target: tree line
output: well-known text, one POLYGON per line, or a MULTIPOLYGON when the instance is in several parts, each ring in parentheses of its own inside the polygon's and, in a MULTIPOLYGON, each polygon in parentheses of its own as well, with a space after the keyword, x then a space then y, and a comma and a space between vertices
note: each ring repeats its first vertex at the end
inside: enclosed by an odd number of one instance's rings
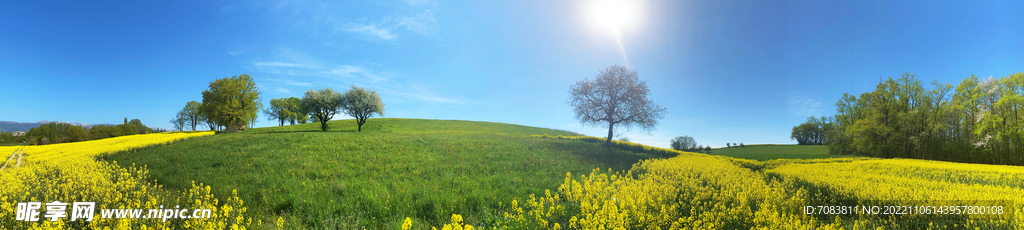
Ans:
POLYGON ((711 149, 710 145, 706 146, 698 144, 692 137, 688 136, 680 136, 672 139, 670 145, 673 149, 683 151, 688 151, 702 153, 710 153, 711 149))
POLYGON ((891 78, 879 83, 874 91, 861 94, 859 97, 845 93, 836 104, 837 114, 824 122, 832 127, 823 131, 822 143, 829 145, 829 153, 834 154, 869 156, 887 158, 913 158, 978 163, 1020 165, 1024 164, 1024 94, 1024 72, 997 78, 980 79, 973 75, 961 81, 959 85, 943 84, 935 81, 927 88, 912 74, 907 73, 896 79, 891 78))
POLYGON ((202 92, 203 102, 190 101, 182 108, 170 122, 176 130, 196 129, 206 126, 211 130, 233 132, 240 131, 255 124, 257 116, 261 110, 267 116, 269 121, 278 120, 278 124, 282 126, 287 122, 293 125, 297 123, 304 124, 310 121, 321 123, 321 129, 326 132, 328 128, 327 122, 337 114, 345 114, 355 118, 359 131, 368 118, 375 114, 384 116, 384 105, 376 92, 352 85, 350 89, 343 94, 330 88, 326 88, 318 90, 307 90, 303 98, 290 97, 286 98, 272 99, 268 108, 264 109, 260 97, 259 89, 249 75, 243 74, 214 80, 210 84, 208 90, 202 92))
POLYGON ((818 118, 811 116, 806 122, 792 128, 791 139, 797 140, 799 145, 825 145, 829 144, 829 136, 825 134, 834 130, 834 118, 830 117, 824 117, 818 118))
POLYGON ((210 130, 236 132, 255 125, 259 110, 263 108, 258 87, 250 76, 245 74, 213 80, 209 85, 209 89, 202 92, 202 102, 190 101, 186 103, 185 107, 176 114, 175 118, 170 121, 175 130, 183 131, 189 128, 194 131, 206 125, 210 130))
POLYGON ((76 142, 101 139, 128 135, 164 132, 165 130, 149 128, 138 119, 128 120, 126 117, 123 124, 111 126, 107 125, 96 125, 89 128, 60 122, 51 122, 31 129, 21 136, 15 136, 10 132, 6 132, 0 133, 0 144, 32 144, 39 145, 76 142))

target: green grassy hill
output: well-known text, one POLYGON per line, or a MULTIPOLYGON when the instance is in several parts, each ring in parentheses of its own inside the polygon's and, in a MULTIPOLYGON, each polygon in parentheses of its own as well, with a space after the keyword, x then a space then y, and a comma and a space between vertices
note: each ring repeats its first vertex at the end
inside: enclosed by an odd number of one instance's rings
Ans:
POLYGON ((841 155, 832 155, 828 154, 828 147, 824 145, 748 145, 744 147, 734 147, 715 149, 711 151, 710 155, 719 155, 737 158, 741 158, 757 160, 786 159, 813 159, 826 158, 849 157, 841 155))
POLYGON ((533 134, 574 135, 563 131, 499 123, 441 120, 391 119, 370 119, 361 132, 357 132, 354 120, 331 121, 329 132, 320 132, 318 123, 310 124, 252 129, 239 133, 230 133, 196 138, 107 157, 123 166, 147 166, 152 179, 168 188, 182 190, 189 187, 193 181, 212 186, 218 195, 228 195, 235 189, 258 220, 271 224, 282 216, 289 228, 382 229, 400 226, 404 217, 412 217, 414 221, 436 226, 448 222, 451 213, 462 213, 468 223, 484 223, 490 218, 503 215, 495 212, 501 203, 517 198, 522 202, 527 194, 543 194, 545 189, 556 190, 568 171, 575 175, 585 174, 596 168, 625 170, 648 155, 601 147, 597 144, 580 141, 528 137, 533 134))

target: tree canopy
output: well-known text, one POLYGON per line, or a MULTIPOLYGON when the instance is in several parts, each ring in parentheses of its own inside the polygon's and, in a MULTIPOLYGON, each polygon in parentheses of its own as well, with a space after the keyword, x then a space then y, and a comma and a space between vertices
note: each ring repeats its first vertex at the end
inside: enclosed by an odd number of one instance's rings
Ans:
POLYGON ((817 118, 810 116, 806 122, 792 128, 791 139, 797 140, 799 145, 825 145, 829 144, 828 137, 826 133, 830 132, 833 128, 832 118, 825 117, 817 118))
POLYGON ((307 123, 309 119, 308 112, 302 110, 301 103, 301 99, 294 97, 285 98, 287 102, 284 109, 289 112, 288 121, 293 125, 297 123, 302 124, 307 123))
POLYGON ((825 133, 831 154, 859 155, 889 158, 893 157, 944 160, 962 162, 1024 165, 1024 111, 1024 72, 998 78, 979 79, 972 75, 955 86, 934 81, 928 89, 912 74, 907 73, 898 78, 889 78, 879 83, 874 91, 863 93, 859 97, 844 93, 836 104, 837 113, 833 122, 834 129, 825 133))
POLYGON ((307 90, 304 96, 301 100, 301 107, 303 111, 307 111, 310 116, 314 117, 316 121, 320 122, 322 131, 327 131, 328 127, 327 122, 340 112, 341 108, 345 102, 344 97, 341 93, 337 92, 330 88, 326 88, 318 90, 307 90))
POLYGON ((279 126, 283 126, 285 121, 289 119, 291 111, 287 110, 287 104, 289 101, 285 98, 280 98, 278 99, 272 99, 270 102, 270 107, 264 109, 263 111, 268 117, 268 121, 279 120, 279 126))
POLYGON ((371 115, 376 114, 382 117, 384 116, 384 106, 379 95, 373 90, 367 90, 363 88, 352 85, 350 90, 346 91, 344 95, 344 102, 341 108, 344 113, 356 119, 359 131, 361 132, 361 127, 371 115))
POLYGON ((199 125, 203 123, 202 114, 202 103, 194 101, 189 101, 183 109, 182 112, 183 112, 182 117, 184 120, 184 126, 191 127, 191 130, 195 131, 199 125))
POLYGON ((208 119, 222 126, 225 126, 229 132, 241 130, 247 125, 255 122, 262 105, 259 94, 260 92, 258 87, 250 76, 245 74, 215 80, 209 84, 209 89, 203 92, 202 112, 206 115, 208 119))
POLYGON ((605 144, 610 144, 613 137, 613 128, 618 127, 623 127, 627 129, 638 128, 645 133, 649 133, 657 127, 658 121, 666 114, 666 109, 648 98, 650 92, 645 81, 639 79, 636 72, 621 66, 613 65, 598 73, 593 80, 588 78, 571 85, 569 103, 574 108, 575 118, 588 127, 608 127, 608 136, 605 144))
POLYGON ((687 150, 696 148, 697 144, 693 138, 689 136, 680 136, 672 139, 670 144, 673 149, 678 150, 687 150))

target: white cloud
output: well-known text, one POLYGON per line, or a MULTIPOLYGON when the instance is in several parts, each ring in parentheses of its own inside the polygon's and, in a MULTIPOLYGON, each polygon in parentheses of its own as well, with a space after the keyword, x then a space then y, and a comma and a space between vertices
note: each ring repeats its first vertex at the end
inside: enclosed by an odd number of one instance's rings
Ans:
POLYGON ((394 96, 417 101, 440 103, 461 104, 465 104, 465 102, 458 100, 442 97, 433 93, 424 86, 416 84, 411 84, 401 90, 383 88, 376 89, 382 94, 394 96))
POLYGON ((378 38, 386 40, 393 40, 397 38, 396 29, 403 29, 425 35, 432 35, 438 26, 437 22, 431 10, 426 10, 422 13, 417 15, 407 16, 399 16, 393 20, 391 16, 385 17, 380 21, 376 23, 358 23, 350 22, 335 30, 338 30, 365 35, 366 36, 378 38))
POLYGON ((288 93, 291 91, 289 90, 284 88, 278 87, 275 90, 275 91, 283 93, 288 93))
POLYGON ((359 33, 387 40, 392 40, 398 37, 387 28, 381 28, 376 25, 358 24, 349 24, 345 26, 345 30, 350 32, 359 33))
POLYGON ((818 99, 807 98, 797 95, 798 96, 793 96, 788 99, 789 113, 791 115, 795 115, 805 117, 820 115, 822 112, 821 107, 821 103, 818 99))
POLYGON ((308 67, 305 65, 293 63, 279 62, 262 62, 260 63, 253 63, 254 66, 259 67, 292 67, 303 68, 308 67))
POLYGON ((309 78, 319 78, 319 80, 313 80, 317 85, 330 86, 337 86, 340 82, 343 86, 352 83, 376 90, 383 95, 392 96, 398 101, 414 101, 451 104, 477 104, 476 102, 454 99, 449 97, 436 94, 437 90, 432 90, 431 86, 417 83, 405 83, 392 81, 396 73, 386 69, 382 69, 371 62, 365 65, 345 64, 326 64, 320 59, 311 57, 302 52, 294 52, 289 49, 282 49, 283 52, 278 53, 266 61, 252 62, 250 68, 264 73, 293 76, 282 79, 269 78, 265 80, 276 83, 267 86, 285 94, 290 86, 310 87, 314 85, 309 78))
POLYGON ((348 65, 341 65, 335 68, 325 71, 321 71, 320 73, 329 75, 345 77, 348 78, 363 77, 373 82, 388 81, 389 79, 385 77, 381 76, 381 74, 373 72, 361 67, 348 65))
POLYGON ((305 82, 286 81, 285 81, 285 83, 290 85, 297 86, 307 86, 307 87, 312 85, 311 83, 305 82))
POLYGON ((401 17, 397 20, 398 26, 404 27, 408 30, 416 32, 422 34, 431 34, 434 30, 438 26, 435 18, 430 10, 426 10, 424 13, 414 16, 405 16, 401 17))
POLYGON ((436 6, 436 3, 432 1, 428 0, 406 0, 406 3, 411 6, 436 6))
POLYGON ((234 56, 238 55, 244 52, 242 51, 232 51, 234 52, 229 51, 228 54, 234 56))

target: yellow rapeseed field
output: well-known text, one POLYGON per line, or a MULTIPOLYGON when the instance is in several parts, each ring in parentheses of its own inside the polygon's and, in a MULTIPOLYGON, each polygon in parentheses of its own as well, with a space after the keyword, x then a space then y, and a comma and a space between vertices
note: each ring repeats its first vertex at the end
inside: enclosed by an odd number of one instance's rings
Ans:
MULTIPOLYGON (((111 163, 96 160, 97 156, 153 145, 168 143, 186 138, 213 135, 213 132, 175 132, 125 136, 91 141, 26 147, 21 167, 8 168, 0 172, 0 223, 0 229, 159 229, 175 228, 198 229, 242 229, 251 224, 251 219, 245 218, 246 209, 242 201, 235 196, 220 201, 210 193, 210 187, 196 184, 182 194, 171 195, 160 186, 146 181, 147 170, 143 168, 124 168, 111 163), (50 202, 55 201, 67 203, 76 202, 96 202, 94 221, 73 220, 62 218, 52 222, 41 218, 38 222, 15 221, 16 204, 20 202, 50 202), (165 222, 160 219, 100 218, 101 209, 132 209, 169 208, 177 205, 190 209, 212 209, 212 216, 208 219, 169 220, 165 222)), ((12 147, 2 147, 5 151, 12 147)))
POLYGON ((505 229, 1020 229, 1024 219, 1024 167, 956 163, 901 159, 843 158, 803 160, 786 159, 782 160, 758 161, 675 151, 676 157, 641 161, 625 172, 595 170, 588 175, 567 175, 557 192, 546 191, 541 198, 531 194, 526 201, 513 200, 503 207, 507 211, 481 227, 505 229), (1006 201, 1008 214, 992 218, 953 216, 949 218, 898 218, 890 216, 840 216, 804 215, 801 209, 807 205, 820 205, 851 200, 864 204, 881 201, 889 205, 920 204, 924 202, 958 202, 963 205, 988 204, 980 201, 1006 201))

